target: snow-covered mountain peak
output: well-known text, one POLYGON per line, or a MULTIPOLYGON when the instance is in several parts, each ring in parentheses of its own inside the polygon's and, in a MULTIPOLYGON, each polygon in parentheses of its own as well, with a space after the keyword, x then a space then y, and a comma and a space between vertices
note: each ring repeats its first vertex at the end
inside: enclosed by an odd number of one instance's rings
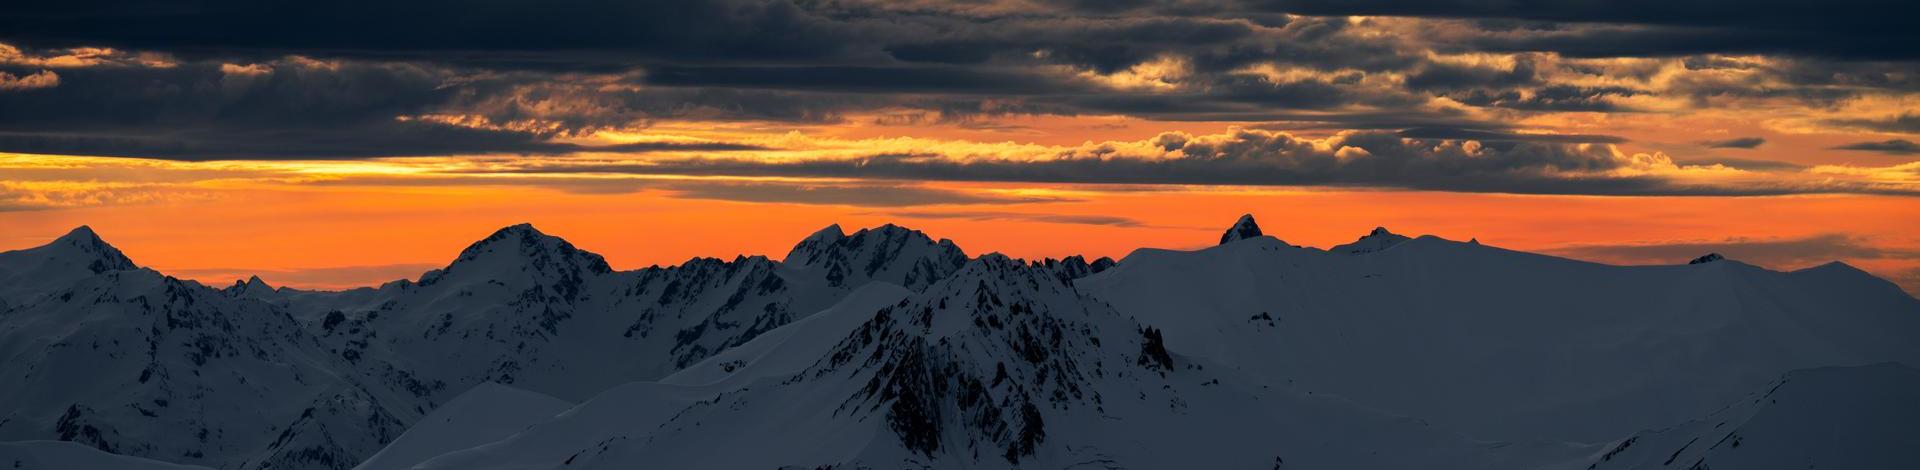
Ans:
POLYGON ((238 296, 250 294, 270 294, 276 292, 277 288, 267 283, 257 275, 253 275, 248 280, 236 280, 234 284, 222 290, 227 294, 238 296))
POLYGON ((783 261, 787 263, 802 265, 812 263, 813 257, 820 254, 835 242, 845 239, 846 235, 840 225, 836 223, 821 229, 803 239, 793 247, 783 261))
POLYGON ((1263 236, 1263 233, 1251 214, 1243 214, 1230 228, 1222 234, 1219 244, 1225 244, 1240 240, 1254 238, 1263 236))
POLYGON ((106 272, 139 269, 136 265, 119 250, 104 241, 89 227, 83 225, 45 245, 16 251, 0 252, 0 295, 17 290, 28 290, 35 286, 60 286, 106 272))
POLYGON ((923 232, 891 224, 859 230, 851 234, 843 234, 837 224, 817 232, 796 245, 785 258, 785 264, 797 269, 819 272, 832 287, 853 288, 870 281, 884 281, 919 290, 959 268, 967 259, 966 254, 949 239, 935 240, 923 232))
POLYGON ((1708 253, 1708 254, 1695 258, 1688 262, 1689 265, 1709 263, 1723 260, 1726 258, 1718 253, 1708 253))
POLYGON ((119 250, 106 242, 90 226, 82 225, 70 231, 47 245, 22 251, 31 252, 51 258, 57 258, 62 262, 78 264, 95 273, 116 270, 137 269, 136 265, 119 250))
POLYGON ((1346 254, 1361 254, 1382 251, 1409 240, 1409 237, 1393 233, 1384 227, 1375 227, 1366 235, 1359 238, 1354 242, 1333 247, 1330 252, 1346 254))
POLYGON ((518 271, 543 274, 542 278, 553 276, 573 276, 611 273, 611 268, 602 256, 577 248, 562 238, 545 234, 529 224, 523 223, 499 229, 487 237, 470 245, 447 267, 423 277, 421 284, 429 285, 451 276, 467 274, 471 272, 499 274, 518 271))

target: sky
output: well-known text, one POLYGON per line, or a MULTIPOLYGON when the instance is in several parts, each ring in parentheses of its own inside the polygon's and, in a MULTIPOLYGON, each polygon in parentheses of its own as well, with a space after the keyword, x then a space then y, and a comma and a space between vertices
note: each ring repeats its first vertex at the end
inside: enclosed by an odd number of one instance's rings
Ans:
POLYGON ((1919 7, 1880 1, 1350 1, 821 0, 248 2, 224 0, 125 2, 77 0, 13 6, 0 20, 0 251, 40 245, 84 223, 147 267, 217 285, 257 273, 273 284, 332 290, 418 276, 499 227, 528 221, 628 269, 742 254, 781 256, 803 236, 834 222, 850 229, 892 222, 954 240, 971 253, 1002 252, 1016 257, 1123 256, 1137 247, 1204 248, 1241 213, 1255 213, 1270 236, 1319 248, 1347 242, 1376 227, 1615 264, 1674 264, 1710 252, 1780 270, 1844 261, 1920 293, 1920 29, 1908 25, 1919 7))

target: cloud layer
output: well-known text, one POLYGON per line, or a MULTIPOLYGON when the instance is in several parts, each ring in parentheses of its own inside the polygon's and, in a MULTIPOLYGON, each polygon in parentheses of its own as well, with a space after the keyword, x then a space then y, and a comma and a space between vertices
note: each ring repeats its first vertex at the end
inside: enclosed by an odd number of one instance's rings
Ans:
MULTIPOLYGON (((917 2, 738 0, 607 2, 566 0, 534 8, 503 1, 322 2, 272 6, 225 0, 124 5, 83 0, 21 6, 0 19, 0 151, 181 160, 359 160, 395 157, 525 157, 502 167, 508 173, 598 171, 625 174, 982 181, 1363 186, 1460 191, 1625 195, 1912 194, 1905 177, 1819 181, 1799 176, 1808 165, 1694 152, 1677 163, 1649 143, 1615 134, 1606 123, 1694 116, 1737 120, 1776 133, 1841 133, 1859 143, 1827 147, 1909 156, 1920 122, 1909 105, 1920 92, 1916 30, 1905 23, 1909 8, 1857 0, 1836 3, 1679 1, 1489 3, 1476 1, 1066 2, 1039 1, 917 2), (1120 141, 1001 154, 975 151, 982 141, 951 139, 909 151, 791 146, 778 136, 850 127, 992 129, 1009 119, 1126 119, 1163 124, 1210 123, 1237 129, 1221 135, 1151 131, 1120 141), (609 138, 669 134, 673 139, 609 138)), ((1684 140, 1690 149, 1763 150, 1781 146, 1769 136, 1684 140)), ((779 190, 778 198, 840 200, 854 192, 779 190)), ((727 194, 776 196, 733 187, 727 194)))

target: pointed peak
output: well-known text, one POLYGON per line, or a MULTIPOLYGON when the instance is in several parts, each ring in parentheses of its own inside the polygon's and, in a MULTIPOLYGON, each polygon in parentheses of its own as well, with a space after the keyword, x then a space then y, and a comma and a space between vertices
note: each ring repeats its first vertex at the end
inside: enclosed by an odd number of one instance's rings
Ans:
POLYGON ((223 290, 231 294, 237 294, 257 292, 268 293, 279 290, 267 283, 257 275, 254 275, 245 280, 236 280, 233 284, 223 290))
POLYGON ((835 223, 819 230, 808 236, 803 240, 827 240, 843 238, 846 236, 844 230, 839 224, 835 223))
POLYGON ((785 263, 809 264, 814 256, 826 247, 849 237, 840 225, 836 223, 816 231, 803 239, 795 245, 783 259, 785 263))
POLYGON ((80 225, 57 239, 56 242, 88 241, 89 242, 100 242, 101 240, 97 233, 88 225, 80 225))
POLYGON ((1704 264, 1723 260, 1726 258, 1718 253, 1708 253, 1708 254, 1695 258, 1687 263, 1690 265, 1697 264, 1704 264))
POLYGON ((1235 241, 1246 239, 1259 237, 1264 235, 1254 218, 1251 214, 1244 214, 1221 236, 1220 244, 1226 244, 1235 241))
MULTIPOLYGON (((452 271, 455 267, 472 264, 506 265, 531 264, 543 269, 554 263, 558 266, 577 267, 589 272, 600 273, 611 272, 611 268, 600 255, 578 249, 565 239, 543 233, 527 222, 498 229, 487 237, 471 244, 443 271, 452 271), (482 262, 483 258, 501 261, 482 262)), ((423 276, 424 285, 429 277, 423 276)))
POLYGON ((46 245, 25 251, 41 253, 65 263, 82 265, 94 273, 119 270, 137 269, 136 265, 119 250, 106 242, 89 226, 82 225, 77 227, 46 245))
POLYGON ((493 243, 505 240, 523 240, 523 244, 533 244, 530 240, 551 239, 558 239, 542 232, 529 223, 520 223, 499 228, 486 237, 471 244, 463 251, 463 255, 483 248, 493 243))
POLYGON ((1384 227, 1376 226, 1365 235, 1358 238, 1354 242, 1336 246, 1328 250, 1330 252, 1348 254, 1361 254, 1381 251, 1392 247, 1409 240, 1409 237, 1393 233, 1384 227))

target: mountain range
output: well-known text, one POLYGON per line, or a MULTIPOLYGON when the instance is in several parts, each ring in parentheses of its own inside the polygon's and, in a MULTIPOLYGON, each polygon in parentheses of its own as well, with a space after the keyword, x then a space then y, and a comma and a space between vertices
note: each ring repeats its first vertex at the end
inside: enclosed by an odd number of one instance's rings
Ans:
POLYGON ((84 226, 42 247, 0 253, 0 468, 422 469, 693 468, 1426 468, 1435 469, 1814 468, 1920 468, 1920 308, 1920 299, 1842 262, 1782 273, 1714 255, 1663 266, 1611 266, 1376 228, 1353 242, 1324 249, 1293 245, 1264 232, 1250 214, 1232 224, 1213 247, 1188 251, 1140 249, 1123 258, 1019 260, 998 254, 969 255, 953 242, 891 224, 848 233, 835 224, 802 239, 785 257, 696 258, 675 266, 616 271, 600 256, 525 224, 503 228, 466 247, 446 267, 374 287, 332 292, 276 287, 257 277, 216 288, 143 268, 84 226))

